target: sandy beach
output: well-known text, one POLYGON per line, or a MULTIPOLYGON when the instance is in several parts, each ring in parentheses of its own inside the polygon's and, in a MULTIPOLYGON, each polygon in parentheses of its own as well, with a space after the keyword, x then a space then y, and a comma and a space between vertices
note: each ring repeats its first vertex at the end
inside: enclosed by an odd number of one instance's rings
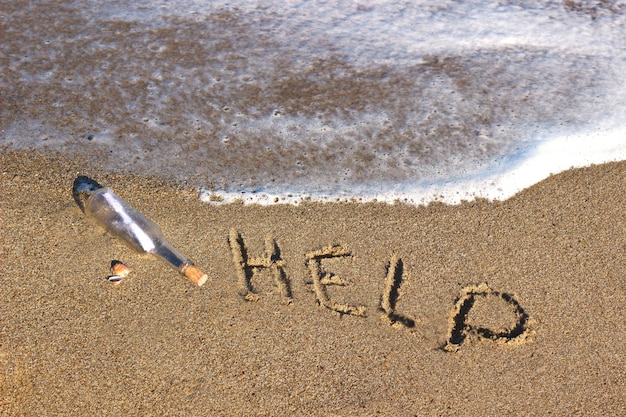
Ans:
POLYGON ((0 414, 4 416, 261 415, 371 416, 376 415, 615 415, 626 408, 626 209, 626 162, 612 163, 557 174, 503 202, 474 201, 456 206, 433 204, 426 206, 346 203, 258 206, 235 204, 216 206, 200 202, 194 188, 155 177, 106 172, 89 161, 27 151, 0 152, 0 262, 3 270, 0 297, 0 414), (206 284, 198 288, 161 261, 138 255, 91 223, 72 200, 71 187, 77 174, 96 179, 161 226, 165 237, 210 276, 206 284), (119 286, 107 282, 112 260, 124 261, 133 271, 119 286), (243 265, 235 262, 238 249, 243 255, 243 265))

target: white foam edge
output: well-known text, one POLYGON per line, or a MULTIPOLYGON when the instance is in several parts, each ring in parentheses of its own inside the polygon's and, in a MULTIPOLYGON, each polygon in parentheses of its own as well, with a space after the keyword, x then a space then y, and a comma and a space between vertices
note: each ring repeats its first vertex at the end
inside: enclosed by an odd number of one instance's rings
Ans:
POLYGON ((262 191, 252 192, 235 192, 201 189, 199 197, 201 201, 216 205, 236 203, 265 205, 280 204, 290 204, 297 205, 304 202, 382 202, 391 204, 402 203, 413 205, 424 205, 434 202, 456 205, 464 201, 472 201, 478 198, 503 201, 523 190, 553 175, 570 169, 616 161, 626 160, 626 128, 621 127, 612 129, 564 135, 537 142, 536 146, 520 155, 514 161, 508 160, 505 167, 488 170, 481 175, 429 184, 401 183, 376 192, 372 186, 363 187, 366 191, 344 192, 332 195, 297 193, 274 193, 262 191))

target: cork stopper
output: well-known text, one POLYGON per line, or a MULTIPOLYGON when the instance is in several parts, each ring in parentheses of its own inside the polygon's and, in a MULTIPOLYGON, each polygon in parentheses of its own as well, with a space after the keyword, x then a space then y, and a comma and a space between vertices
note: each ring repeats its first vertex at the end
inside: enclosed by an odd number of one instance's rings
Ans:
POLYGON ((185 275, 190 281, 199 286, 201 286, 208 280, 208 275, 203 272, 199 269, 193 265, 189 265, 181 271, 183 275, 185 275))

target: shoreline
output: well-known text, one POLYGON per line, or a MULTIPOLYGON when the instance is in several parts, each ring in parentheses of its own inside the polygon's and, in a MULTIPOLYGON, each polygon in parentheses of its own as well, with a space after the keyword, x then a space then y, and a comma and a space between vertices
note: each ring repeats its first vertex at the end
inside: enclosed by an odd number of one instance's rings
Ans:
POLYGON ((441 414, 494 415, 506 409, 512 415, 542 414, 546 409, 558 414, 603 415, 626 406, 623 393, 626 364, 624 319, 626 256, 626 162, 610 163, 558 173, 504 201, 478 200, 451 206, 436 202, 427 206, 375 203, 309 203, 267 206, 232 204, 215 206, 201 202, 195 190, 151 176, 118 174, 96 168, 87 172, 85 161, 68 160, 57 154, 1 151, 0 241, 4 278, 0 308, 0 414, 13 415, 144 415, 149 414, 312 415, 441 414), (210 276, 206 284, 198 288, 159 261, 137 255, 90 223, 71 198, 71 181, 80 174, 92 176, 162 227, 165 238, 210 276), (111 260, 121 260, 131 267, 131 275, 115 288, 106 279, 111 260), (250 265, 241 273, 234 258, 239 247, 250 265))

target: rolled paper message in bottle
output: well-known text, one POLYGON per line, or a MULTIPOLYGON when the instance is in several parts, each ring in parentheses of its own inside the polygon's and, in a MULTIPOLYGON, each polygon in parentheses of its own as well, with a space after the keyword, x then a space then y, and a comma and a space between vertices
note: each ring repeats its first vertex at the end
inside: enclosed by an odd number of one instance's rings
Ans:
POLYGON ((85 176, 79 176, 74 180, 73 195, 76 202, 88 218, 92 219, 111 234, 121 239, 130 247, 140 253, 151 254, 164 260, 175 268, 192 282, 200 286, 204 284, 209 277, 199 269, 187 258, 164 239, 160 227, 152 221, 133 208, 113 193, 111 189, 102 186, 95 181, 85 176))

